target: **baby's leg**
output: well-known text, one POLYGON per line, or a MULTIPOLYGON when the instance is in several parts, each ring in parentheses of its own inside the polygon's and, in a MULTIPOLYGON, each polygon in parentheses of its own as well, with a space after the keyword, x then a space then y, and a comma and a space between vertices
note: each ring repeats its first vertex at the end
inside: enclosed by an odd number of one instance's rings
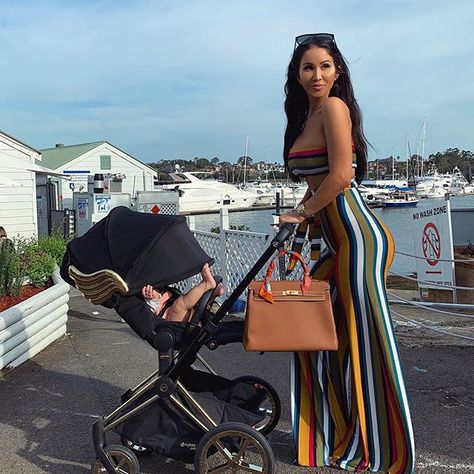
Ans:
MULTIPOLYGON (((177 298, 171 308, 169 315, 169 320, 176 321, 185 321, 189 318, 191 309, 194 307, 205 292, 216 287, 216 283, 208 264, 205 264, 201 273, 202 277, 202 281, 187 293, 177 298)), ((215 293, 215 297, 223 293, 222 286, 215 293)))

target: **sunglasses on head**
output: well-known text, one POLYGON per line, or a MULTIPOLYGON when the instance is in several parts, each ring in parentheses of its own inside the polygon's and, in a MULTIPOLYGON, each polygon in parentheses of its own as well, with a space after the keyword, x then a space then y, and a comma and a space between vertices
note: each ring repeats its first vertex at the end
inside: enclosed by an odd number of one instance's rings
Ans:
POLYGON ((317 33, 313 34, 308 34, 300 35, 295 38, 295 48, 300 45, 304 45, 309 44, 314 40, 324 40, 330 42, 334 42, 335 44, 335 39, 334 34, 328 33, 317 33))

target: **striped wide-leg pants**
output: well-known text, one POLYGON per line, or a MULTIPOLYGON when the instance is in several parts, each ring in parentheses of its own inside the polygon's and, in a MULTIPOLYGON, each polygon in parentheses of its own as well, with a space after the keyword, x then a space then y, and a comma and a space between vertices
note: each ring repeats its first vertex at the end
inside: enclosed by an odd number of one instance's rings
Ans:
POLYGON ((307 466, 336 466, 351 471, 366 471, 402 474, 414 472, 414 440, 405 385, 386 294, 385 283, 388 269, 392 262, 394 253, 394 241, 389 231, 364 203, 355 183, 343 191, 336 199, 320 212, 324 239, 328 247, 312 270, 313 278, 330 281, 334 312, 339 341, 339 351, 323 351, 311 353, 295 353, 292 359, 292 423, 299 464, 307 466))

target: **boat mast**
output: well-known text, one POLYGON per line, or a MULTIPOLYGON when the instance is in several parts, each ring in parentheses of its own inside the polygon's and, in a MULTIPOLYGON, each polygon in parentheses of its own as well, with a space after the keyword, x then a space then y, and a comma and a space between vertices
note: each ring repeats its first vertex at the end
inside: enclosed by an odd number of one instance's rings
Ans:
POLYGON ((264 171, 265 179, 269 180, 268 179, 268 169, 267 165, 268 155, 268 146, 265 146, 265 158, 264 171))
POLYGON ((424 118, 423 123, 421 134, 421 137, 417 145, 417 176, 423 177, 424 157, 425 144, 426 134, 426 118, 424 118))
POLYGON ((246 180, 246 168, 248 152, 248 142, 249 138, 247 134, 246 139, 245 153, 244 160, 244 169, 243 184, 245 188, 246 180))
POLYGON ((406 152, 406 176, 407 182, 408 184, 409 176, 409 163, 410 153, 408 137, 408 133, 405 134, 406 152))
POLYGON ((424 118, 422 131, 421 146, 421 176, 423 176, 423 168, 424 150, 425 146, 426 130, 426 118, 424 118))
POLYGON ((395 162, 394 153, 394 149, 392 149, 392 180, 396 179, 395 178, 395 162))

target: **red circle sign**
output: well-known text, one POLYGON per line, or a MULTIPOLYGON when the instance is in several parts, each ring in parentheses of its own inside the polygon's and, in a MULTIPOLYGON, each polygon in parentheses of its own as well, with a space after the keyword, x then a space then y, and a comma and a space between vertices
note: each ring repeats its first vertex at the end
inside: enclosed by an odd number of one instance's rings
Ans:
POLYGON ((429 265, 434 266, 437 264, 441 255, 441 241, 440 234, 436 226, 432 223, 427 223, 423 229, 422 238, 422 245, 423 253, 429 265))

